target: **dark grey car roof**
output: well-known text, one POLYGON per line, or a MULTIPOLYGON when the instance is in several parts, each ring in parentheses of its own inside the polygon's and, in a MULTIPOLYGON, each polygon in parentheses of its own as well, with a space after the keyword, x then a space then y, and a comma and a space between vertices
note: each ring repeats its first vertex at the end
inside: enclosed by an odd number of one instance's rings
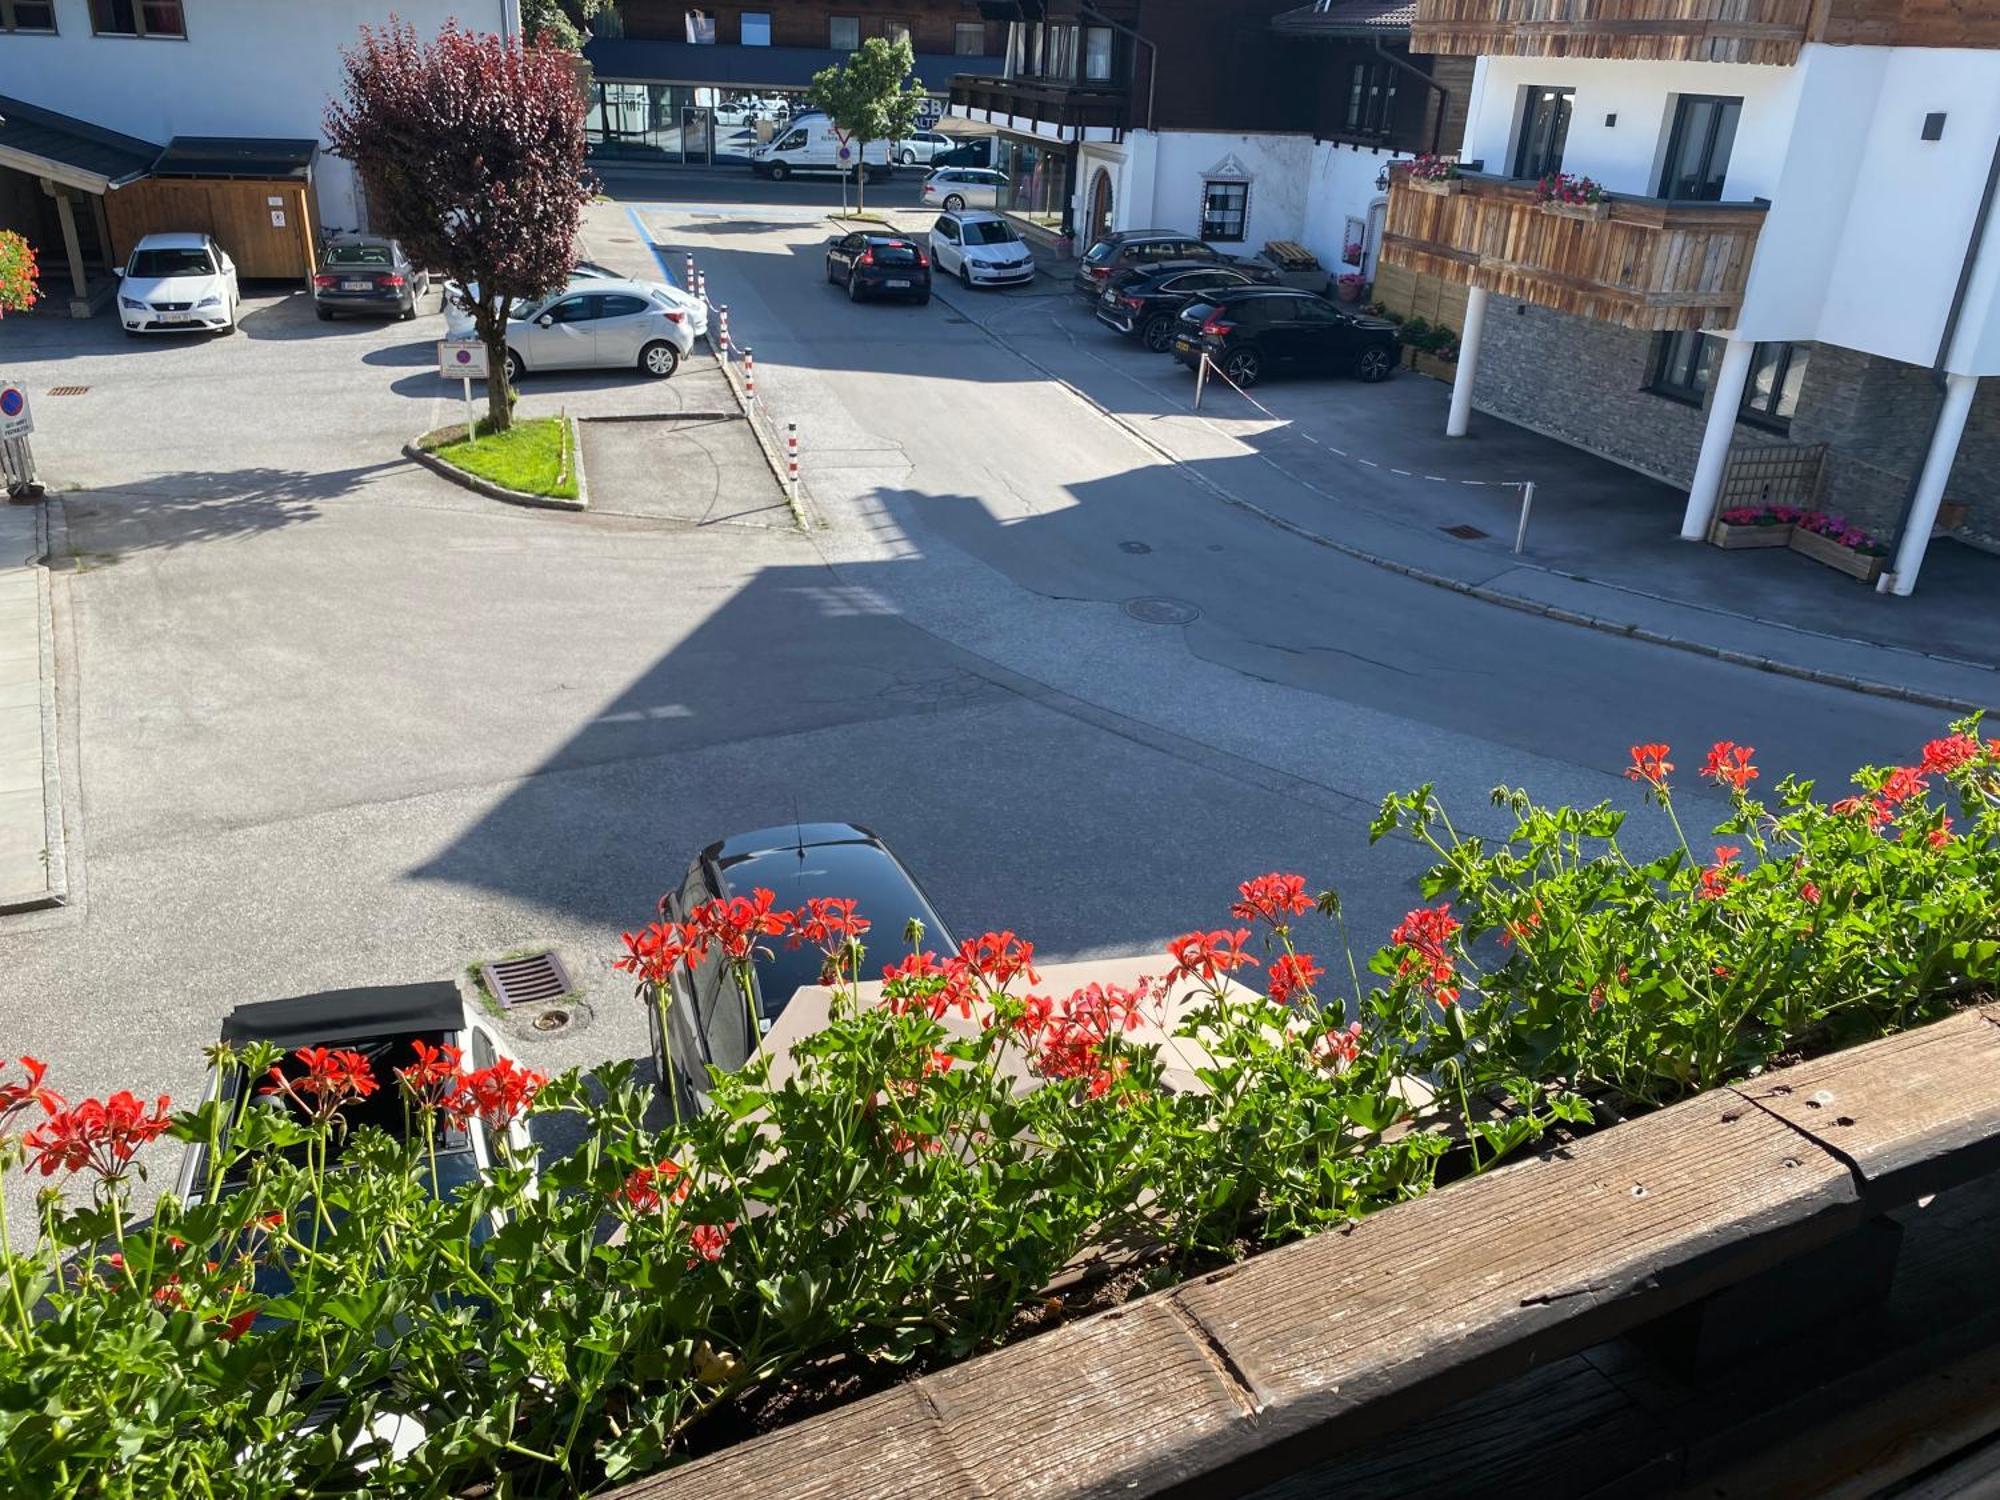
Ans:
POLYGON ((465 1022, 463 1003, 456 985, 448 980, 424 983, 374 986, 324 991, 303 996, 238 1006, 223 1020, 222 1039, 235 1045, 262 1040, 288 1049, 364 1037, 376 1037, 463 1029, 465 1022))

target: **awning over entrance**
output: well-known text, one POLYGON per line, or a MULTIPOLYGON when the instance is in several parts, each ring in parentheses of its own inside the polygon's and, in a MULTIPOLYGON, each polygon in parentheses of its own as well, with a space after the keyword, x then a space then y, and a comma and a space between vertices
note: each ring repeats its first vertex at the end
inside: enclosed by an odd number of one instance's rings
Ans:
POLYGON ((152 164, 151 176, 162 177, 218 179, 284 179, 307 180, 318 143, 302 139, 239 137, 174 136, 152 164))
POLYGON ((146 176, 161 153, 159 145, 109 130, 5 96, 0 96, 0 166, 98 195, 146 176))

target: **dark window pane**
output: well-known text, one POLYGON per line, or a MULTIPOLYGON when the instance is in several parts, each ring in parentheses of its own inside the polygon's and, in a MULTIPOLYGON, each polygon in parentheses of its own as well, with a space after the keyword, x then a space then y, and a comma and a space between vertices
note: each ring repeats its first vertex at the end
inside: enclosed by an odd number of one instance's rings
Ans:
POLYGON ((176 37, 185 35, 181 0, 142 0, 142 17, 146 34, 150 36, 165 36, 176 37))
POLYGON ((53 0, 15 0, 12 9, 13 29, 25 31, 55 31, 53 0))
POLYGON ((1247 184, 1239 182, 1210 182, 1205 185, 1201 229, 1202 239, 1228 242, 1244 240, 1246 231, 1247 207, 1247 184))
POLYGON ((97 33, 133 35, 138 31, 134 0, 91 0, 91 12, 93 28, 97 33))
POLYGON ((1710 379, 1714 355, 1714 341, 1706 335, 1683 331, 1660 334, 1656 342, 1652 373, 1648 383, 1649 390, 1698 406, 1702 404, 1710 379))
POLYGON ((1513 175, 1518 178, 1541 178, 1560 170, 1573 101, 1574 89, 1531 87, 1528 92, 1513 175))
POLYGON ((1740 99, 1682 95, 1678 102, 1659 196, 1675 201, 1716 201, 1721 199, 1741 107, 1740 99))

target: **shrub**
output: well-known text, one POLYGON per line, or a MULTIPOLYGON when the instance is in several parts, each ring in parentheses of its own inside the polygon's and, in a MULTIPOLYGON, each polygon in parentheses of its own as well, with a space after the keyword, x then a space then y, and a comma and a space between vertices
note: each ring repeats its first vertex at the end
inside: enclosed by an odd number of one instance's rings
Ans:
POLYGON ((0 1259, 0 1492, 11 1494, 570 1494, 636 1475, 769 1417, 772 1403, 859 1389, 1017 1337, 1057 1309, 1093 1305, 1107 1264, 1143 1287, 1363 1215, 1504 1159, 1600 1101, 1624 1110, 1665 1103, 1806 1049, 1835 1046, 1934 1015, 2000 979, 2000 747, 1966 721, 1907 766, 1858 772, 1858 792, 1825 805, 1789 776, 1763 805, 1750 749, 1719 742, 1700 768, 1730 799, 1711 855, 1682 836, 1667 745, 1635 745, 1629 770, 1678 846, 1643 861, 1626 850, 1619 810, 1540 806, 1516 788, 1494 792, 1514 827, 1499 841, 1460 836, 1428 786, 1386 799, 1373 834, 1411 837, 1435 853, 1423 897, 1363 969, 1348 949, 1340 900, 1282 872, 1244 882, 1223 926, 1173 939, 1155 980, 1043 994, 1031 944, 1005 931, 886 964, 878 1001, 858 989, 868 925, 846 901, 781 912, 763 890, 628 935, 623 959, 647 1005, 669 1006, 676 967, 716 949, 741 984, 760 944, 812 944, 835 991, 828 1025, 795 1046, 787 1073, 763 1055, 713 1082, 713 1109, 658 1129, 629 1062, 548 1081, 508 1063, 469 1074, 442 1048, 384 1080, 356 1053, 216 1048, 217 1065, 270 1079, 263 1109, 248 1089, 177 1116, 126 1093, 70 1106, 29 1058, 0 1082, 0 1162, 89 1192, 43 1194, 36 1246, 0 1259), (129 1216, 141 1150, 165 1134, 211 1148, 197 1203, 162 1196, 148 1222, 129 1216), (438 1141, 475 1113, 496 1127, 492 1168, 442 1198, 429 1191, 438 1141), (527 1110, 579 1144, 546 1164, 509 1153, 503 1126, 527 1110), (381 1088, 401 1091, 404 1138, 345 1125, 345 1108, 381 1088), (1094 1250, 1099 1279, 1052 1297, 1050 1282, 1094 1250))

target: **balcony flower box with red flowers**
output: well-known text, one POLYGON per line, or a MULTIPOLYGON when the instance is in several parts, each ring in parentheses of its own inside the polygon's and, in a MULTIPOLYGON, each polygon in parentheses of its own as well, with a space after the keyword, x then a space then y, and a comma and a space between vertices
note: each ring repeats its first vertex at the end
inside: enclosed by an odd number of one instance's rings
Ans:
POLYGON ((1536 185, 1536 202, 1543 212, 1556 216, 1584 220, 1601 220, 1608 217, 1611 205, 1609 196, 1602 184, 1586 176, 1559 172, 1543 177, 1536 185))
POLYGON ((1802 514, 1792 528, 1788 543, 1791 549, 1871 586, 1878 580, 1887 562, 1888 547, 1862 528, 1837 515, 1814 511, 1802 514))
POLYGON ((1769 548, 1787 546, 1795 524, 1804 513, 1796 507, 1781 506, 1733 507, 1722 512, 1712 527, 1709 539, 1713 545, 1726 549, 1769 548))
POLYGON ((1410 189, 1435 196, 1456 196, 1461 190, 1459 165, 1456 159, 1423 153, 1414 159, 1403 176, 1410 189))

